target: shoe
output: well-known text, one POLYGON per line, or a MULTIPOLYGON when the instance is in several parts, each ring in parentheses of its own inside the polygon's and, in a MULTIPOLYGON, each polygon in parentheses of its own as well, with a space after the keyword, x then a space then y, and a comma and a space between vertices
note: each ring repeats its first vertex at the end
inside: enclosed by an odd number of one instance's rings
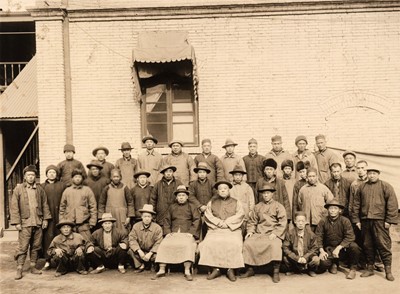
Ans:
POLYGON ((100 266, 90 272, 92 274, 97 274, 101 273, 105 271, 105 267, 104 266, 100 266))
POLYGON ((145 270, 145 266, 143 265, 142 265, 133 272, 138 273, 140 273, 144 271, 145 270))
POLYGON ((373 265, 368 265, 366 271, 365 269, 364 273, 361 274, 360 277, 368 277, 374 275, 374 269, 373 265))
POLYGON ((248 278, 255 275, 253 268, 251 268, 249 267, 244 274, 239 277, 242 278, 248 278))
POLYGON ((150 278, 153 280, 155 280, 159 278, 167 276, 166 275, 166 273, 164 272, 161 273, 159 272, 157 273, 152 277, 150 278))
POLYGON ((280 277, 279 272, 274 272, 272 277, 272 281, 275 283, 279 283, 280 281, 280 277))
POLYGON ((76 271, 80 274, 83 275, 87 275, 88 273, 88 271, 84 270, 83 270, 76 271))
POLYGON ((356 271, 353 269, 352 268, 346 277, 346 279, 349 279, 353 280, 356 276, 356 271))
POLYGON ((50 269, 50 262, 46 262, 42 269, 40 270, 45 271, 46 271, 50 269))
POLYGON ((187 281, 193 281, 193 278, 191 274, 185 274, 184 276, 187 281))
POLYGON ((57 277, 59 277, 66 274, 64 271, 64 273, 62 272, 55 272, 54 276, 57 277))
POLYGON ((308 274, 310 277, 316 277, 317 275, 314 271, 310 270, 309 269, 308 274))
POLYGON ((287 276, 295 275, 294 274, 294 272, 290 271, 289 271, 284 274, 287 276))
POLYGON ((17 268, 17 272, 15 278, 13 279, 18 280, 22 279, 23 275, 22 277, 22 266, 21 268, 17 268))
POLYGON ((42 271, 35 268, 36 267, 31 267, 30 273, 31 272, 32 274, 41 275, 42 273, 42 271))
POLYGON ((329 272, 332 274, 337 274, 337 270, 338 272, 337 267, 337 266, 334 262, 329 269, 329 272))
POLYGON ((381 264, 374 264, 374 270, 378 272, 384 272, 385 270, 384 266, 381 264))
POLYGON ((235 273, 233 269, 229 269, 227 270, 227 274, 226 274, 228 279, 232 282, 235 282, 236 281, 236 277, 235 273))
POLYGON ((123 265, 119 265, 118 267, 118 271, 122 274, 125 274, 126 272, 126 270, 123 265))
POLYGON ((394 281, 395 279, 391 271, 391 266, 386 266, 385 269, 386 275, 386 279, 390 281, 394 281))
POLYGON ((207 280, 212 280, 216 278, 221 276, 220 270, 219 269, 215 269, 208 275, 207 280))

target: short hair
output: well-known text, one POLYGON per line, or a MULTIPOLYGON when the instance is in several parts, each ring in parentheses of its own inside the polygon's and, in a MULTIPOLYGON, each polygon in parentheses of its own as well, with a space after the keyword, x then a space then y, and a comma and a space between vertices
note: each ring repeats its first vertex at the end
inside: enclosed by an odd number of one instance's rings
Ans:
POLYGON ((332 163, 329 168, 331 172, 332 170, 332 168, 336 167, 340 167, 341 170, 342 166, 340 163, 336 162, 334 163, 332 163))
POLYGON ((356 166, 361 163, 365 163, 366 166, 368 166, 368 162, 365 160, 359 160, 358 162, 357 160, 356 166))
POLYGON ((122 177, 121 171, 119 169, 115 168, 111 170, 110 175, 112 177, 114 173, 118 173, 119 176, 122 177))
POLYGON ((307 176, 310 172, 314 172, 317 176, 318 174, 317 169, 313 168, 314 167, 309 167, 307 170, 307 176))

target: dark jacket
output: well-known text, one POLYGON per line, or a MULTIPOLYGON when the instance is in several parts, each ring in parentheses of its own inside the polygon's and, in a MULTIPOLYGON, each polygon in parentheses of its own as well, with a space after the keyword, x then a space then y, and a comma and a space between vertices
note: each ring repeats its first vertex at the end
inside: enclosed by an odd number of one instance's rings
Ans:
POLYGON ((210 154, 207 158, 202 154, 198 154, 194 159, 195 165, 197 166, 199 162, 206 162, 210 170, 210 172, 207 177, 209 179, 214 182, 224 180, 224 169, 221 161, 216 155, 212 154, 210 154))
POLYGON ((73 160, 65 160, 59 163, 57 166, 60 171, 60 181, 64 183, 64 184, 68 186, 71 185, 71 178, 72 172, 74 169, 78 169, 82 170, 84 180, 87 176, 86 171, 82 163, 75 159, 71 159, 73 160))
POLYGON ((95 177, 91 174, 90 173, 87 179, 86 178, 83 184, 88 186, 93 192, 97 203, 99 203, 100 197, 103 190, 105 186, 106 186, 110 183, 110 179, 106 177, 101 174, 99 176, 95 177))
POLYGON ((329 216, 322 218, 319 223, 317 227, 315 232, 319 248, 336 247, 340 245, 345 248, 349 247, 350 243, 355 242, 355 237, 353 229, 350 220, 346 217, 340 215, 336 220, 332 221, 329 216))
MULTIPOLYGON (((10 224, 13 225, 21 224, 23 219, 29 219, 30 215, 29 203, 28 194, 26 190, 27 183, 25 182, 16 186, 13 192, 10 205, 10 224)), ((47 201, 47 197, 45 191, 40 185, 36 184, 36 198, 38 206, 37 207, 37 213, 38 217, 47 220, 52 218, 47 201)))
MULTIPOLYGON (((299 238, 297 228, 294 228, 289 231, 286 234, 282 247, 284 254, 289 258, 297 262, 300 257, 298 250, 298 242, 299 238)), ((304 246, 304 253, 303 257, 309 262, 313 257, 318 255, 319 249, 316 236, 311 230, 307 224, 304 230, 303 242, 304 246)))
POLYGON ((199 182, 201 181, 197 180, 191 183, 189 187, 190 197, 194 197, 193 201, 196 205, 198 209, 200 207, 203 205, 207 205, 207 204, 215 193, 215 191, 213 187, 215 182, 207 178, 204 182, 199 182))
POLYGON ((138 210, 143 208, 144 204, 149 204, 150 202, 150 198, 153 187, 148 183, 145 187, 142 187, 138 184, 133 187, 130 191, 133 199, 135 210, 135 216, 138 220, 139 219, 141 218, 141 214, 138 210))
POLYGON ((334 197, 339 203, 345 207, 344 212, 343 210, 343 215, 348 216, 348 208, 349 204, 350 192, 351 183, 348 179, 341 177, 339 180, 338 191, 338 195, 335 195, 335 184, 336 186, 335 180, 331 178, 325 182, 325 185, 329 188, 332 193, 334 197))
POLYGON ((46 180, 45 182, 41 184, 45 192, 47 197, 47 201, 50 211, 52 218, 52 228, 50 228, 50 222, 48 227, 47 230, 51 229, 55 230, 55 226, 59 221, 59 208, 63 191, 65 190, 66 186, 63 182, 59 181, 53 182, 55 183, 50 183, 46 180))
MULTIPOLYGON (((112 248, 116 248, 120 244, 118 243, 123 243, 127 245, 127 249, 128 251, 129 245, 127 232, 123 231, 125 230, 120 230, 114 227, 115 228, 112 228, 111 234, 112 248)), ((92 233, 92 242, 95 247, 98 247, 102 249, 102 250, 106 250, 104 246, 104 241, 103 232, 104 232, 103 228, 101 228, 92 233)))
POLYGON ((257 153, 253 156, 249 154, 243 157, 243 161, 244 161, 247 173, 247 183, 256 183, 258 179, 263 177, 263 163, 266 158, 259 154, 257 153))
POLYGON ((200 214, 195 205, 188 202, 184 203, 185 204, 174 203, 171 205, 165 219, 163 228, 164 236, 172 232, 188 233, 192 234, 195 239, 198 239, 200 234, 200 214))

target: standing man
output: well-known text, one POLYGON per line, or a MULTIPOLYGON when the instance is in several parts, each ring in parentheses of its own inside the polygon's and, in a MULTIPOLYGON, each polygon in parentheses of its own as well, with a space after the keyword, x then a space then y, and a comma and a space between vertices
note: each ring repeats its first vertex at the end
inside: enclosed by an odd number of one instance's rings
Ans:
MULTIPOLYGON (((270 158, 274 159, 277 163, 280 168, 281 164, 284 160, 291 159, 292 157, 289 153, 282 148, 282 138, 280 135, 276 135, 271 138, 271 142, 272 148, 266 155, 266 159, 270 158)), ((278 169, 276 173, 276 176, 280 179, 282 179, 283 175, 283 171, 279 169, 278 169)))
POLYGON ((106 178, 110 178, 111 176, 111 170, 115 168, 113 164, 108 162, 106 162, 106 158, 109 154, 109 149, 103 146, 98 146, 100 147, 96 147, 92 152, 93 156, 97 158, 97 159, 103 167, 102 171, 101 169, 102 176, 103 174, 106 178))
POLYGON ((186 153, 182 151, 182 147, 184 146, 183 142, 178 140, 174 140, 170 142, 169 146, 171 149, 171 153, 165 157, 162 162, 164 167, 164 165, 176 166, 176 171, 175 175, 177 180, 180 180, 187 188, 190 182, 196 181, 196 175, 194 171, 195 165, 194 161, 192 157, 186 153))
POLYGON ((86 172, 82 163, 74 158, 75 151, 75 147, 74 146, 70 144, 66 144, 64 147, 64 154, 66 159, 58 164, 57 167, 58 168, 60 172, 59 177, 60 177, 60 181, 64 183, 65 185, 70 186, 71 184, 71 175, 73 170, 76 169, 82 169, 84 178, 88 177, 87 176, 86 172))
POLYGON ((203 139, 201 143, 202 147, 202 153, 196 156, 194 159, 196 166, 198 166, 200 162, 205 162, 208 166, 208 170, 209 168, 210 172, 207 177, 214 183, 218 181, 220 181, 224 179, 224 171, 222 163, 220 159, 215 155, 211 153, 211 140, 207 138, 203 139))
POLYGON ((345 166, 345 168, 342 173, 342 177, 346 178, 347 179, 352 183, 353 181, 357 180, 358 176, 356 166, 355 167, 356 159, 356 153, 352 151, 347 150, 342 155, 344 160, 345 166))
POLYGON ((339 159, 337 155, 331 149, 327 148, 326 143, 326 139, 324 135, 320 134, 315 137, 316 144, 318 149, 315 153, 316 160, 318 165, 318 176, 319 180, 321 183, 325 183, 329 178, 330 177, 329 172, 329 167, 334 163, 335 163, 339 162, 339 159))
POLYGON ((87 165, 88 170, 89 168, 89 173, 88 178, 84 181, 84 185, 86 185, 91 189, 94 194, 96 201, 97 205, 99 202, 99 200, 102 192, 105 187, 110 183, 110 179, 104 176, 101 172, 103 168, 102 164, 97 160, 93 160, 88 164, 87 165))
POLYGON ((136 159, 132 158, 131 153, 132 148, 129 142, 123 142, 120 149, 119 149, 122 153, 122 158, 121 158, 116 161, 115 168, 119 169, 121 171, 121 175, 122 177, 121 182, 125 184, 129 189, 132 189, 135 184, 134 181, 134 174, 137 172, 138 168, 138 164, 136 159))
MULTIPOLYGON (((314 168, 318 170, 318 167, 317 162, 314 155, 311 151, 307 149, 308 142, 306 137, 302 135, 300 135, 296 137, 295 142, 296 147, 297 145, 297 150, 294 152, 293 157, 294 165, 296 166, 299 161, 302 161, 306 167, 310 167, 314 168)), ((298 181, 300 177, 297 171, 296 172, 296 178, 298 181)))
POLYGON ((354 209, 353 219, 360 230, 364 243, 364 250, 367 262, 367 269, 360 277, 368 277, 374 275, 374 264, 376 251, 378 251, 384 265, 386 274, 386 279, 390 281, 395 281, 391 270, 392 262, 391 241, 389 229, 392 224, 397 224, 398 214, 398 201, 393 187, 388 183, 379 179, 380 171, 378 168, 368 167, 367 172, 368 181, 361 184, 355 195, 353 210, 354 209))
POLYGON ((296 181, 295 176, 293 171, 294 171, 293 161, 289 159, 288 160, 284 160, 281 165, 281 169, 283 172, 283 179, 287 191, 291 209, 293 212, 293 196, 294 186, 296 181))
POLYGON ((256 190, 256 184, 258 179, 263 177, 263 163, 266 158, 258 153, 257 151, 258 147, 258 143, 256 139, 253 138, 249 140, 248 144, 249 154, 243 157, 243 159, 247 173, 247 182, 251 187, 253 189, 254 195, 258 194, 256 190))
POLYGON ((149 182, 151 186, 154 186, 157 181, 159 180, 160 176, 159 172, 162 164, 162 155, 155 151, 155 145, 159 142, 156 138, 151 135, 143 136, 142 142, 145 146, 146 150, 139 154, 138 159, 138 165, 141 170, 145 170, 150 172, 149 182))
MULTIPOLYGON (((231 174, 230 175, 230 171, 232 171, 236 165, 239 165, 243 167, 244 171, 246 171, 246 169, 245 164, 242 158, 238 155, 234 153, 235 148, 238 144, 234 142, 234 141, 230 139, 226 139, 225 144, 221 147, 226 150, 226 152, 220 159, 222 163, 224 171, 224 177, 227 181, 232 182, 233 178, 231 174)), ((247 182, 247 178, 245 175, 243 179, 243 180, 247 182)))
POLYGON ((292 208, 292 216, 294 216, 297 211, 300 211, 298 200, 299 194, 300 189, 305 185, 307 184, 307 169, 302 161, 298 161, 296 165, 296 170, 300 178, 294 185, 293 189, 292 208))
POLYGON ((16 249, 15 259, 17 262, 17 272, 14 280, 22 279, 22 272, 29 248, 30 258, 30 268, 32 274, 41 274, 42 272, 36 268, 36 263, 38 259, 38 253, 41 249, 42 237, 42 229, 47 228, 48 222, 51 217, 50 211, 47 202, 47 197, 43 188, 34 182, 38 173, 35 165, 29 165, 23 169, 24 178, 24 182, 16 186, 13 192, 10 205, 10 215, 11 219, 10 224, 15 226, 18 231, 18 246, 16 249))

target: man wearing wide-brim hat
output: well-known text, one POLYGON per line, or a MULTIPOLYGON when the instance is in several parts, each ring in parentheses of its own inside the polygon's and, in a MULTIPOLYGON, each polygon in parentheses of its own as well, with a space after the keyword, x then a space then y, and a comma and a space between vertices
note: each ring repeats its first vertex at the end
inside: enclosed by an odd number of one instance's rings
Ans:
POLYGON ((159 142, 156 138, 151 135, 147 135, 143 137, 142 142, 145 146, 145 150, 139 154, 138 159, 138 163, 139 169, 149 171, 151 174, 149 178, 149 182, 151 186, 154 186, 157 181, 161 178, 159 171, 162 164, 162 155, 155 150, 155 145, 159 142))
POLYGON ((85 253, 87 248, 91 246, 91 242, 87 241, 78 233, 73 232, 73 228, 75 227, 75 223, 68 220, 63 220, 56 224, 61 233, 54 238, 47 252, 51 259, 52 263, 56 264, 55 278, 65 274, 70 271, 76 271, 80 274, 86 275, 87 273, 84 266, 85 262, 85 253))
POLYGON ((367 271, 360 276, 367 277, 374 275, 374 264, 376 251, 378 251, 384 265, 386 274, 386 279, 390 281, 394 281, 394 277, 392 273, 392 263, 391 240, 389 231, 391 224, 398 224, 398 200, 392 185, 379 179, 380 173, 380 168, 372 166, 367 166, 367 175, 368 181, 360 184, 354 198, 352 220, 361 231, 364 242, 364 248, 367 264, 367 271))
POLYGON ((80 169, 84 171, 84 178, 88 177, 87 176, 86 172, 83 165, 81 161, 74 159, 75 153, 75 148, 74 146, 70 144, 66 144, 64 147, 63 151, 66 159, 57 164, 57 168, 59 169, 59 177, 61 182, 68 186, 71 185, 72 171, 75 169, 80 169))
POLYGON ((109 162, 106 161, 106 158, 109 154, 109 150, 107 147, 103 146, 99 146, 95 148, 94 148, 92 152, 93 156, 99 161, 103 168, 101 171, 102 175, 103 175, 107 178, 110 178, 111 174, 111 170, 112 170, 115 168, 113 164, 109 162))
POLYGON ((93 160, 88 164, 86 165, 89 170, 89 174, 88 176, 84 181, 84 185, 86 185, 91 188, 94 194, 97 203, 98 203, 102 192, 105 187, 110 183, 110 179, 104 176, 101 172, 102 168, 103 170, 103 165, 97 160, 93 160))
POLYGON ((350 219, 341 215, 341 211, 345 208, 338 200, 334 199, 326 203, 324 207, 328 210, 328 216, 321 219, 316 229, 317 240, 319 249, 320 267, 322 271, 329 269, 330 273, 335 274, 338 272, 337 268, 339 265, 339 260, 346 260, 350 266, 350 271, 345 278, 350 279, 354 279, 356 276, 356 269, 361 254, 361 250, 355 242, 355 237, 350 219))
POLYGON ((115 168, 119 169, 121 171, 121 175, 122 177, 121 182, 125 184, 130 190, 135 185, 133 176, 139 168, 137 160, 135 159, 131 156, 131 152, 132 148, 129 142, 123 142, 120 149, 119 149, 122 153, 122 157, 117 160, 115 164, 115 168))
MULTIPOLYGON (((234 152, 235 148, 238 144, 233 141, 233 140, 229 138, 225 140, 225 144, 221 147, 226 150, 226 153, 222 156, 220 158, 224 171, 224 178, 230 182, 232 182, 233 176, 228 172, 232 171, 235 166, 238 165, 242 166, 243 170, 246 171, 245 162, 244 164, 243 158, 234 152)), ((244 181, 246 181, 248 177, 244 176, 244 181)))
POLYGON ((173 140, 168 144, 171 149, 171 153, 163 158, 162 165, 171 165, 176 167, 177 169, 175 174, 176 178, 180 180, 187 188, 190 182, 196 181, 196 175, 194 171, 195 165, 194 161, 192 157, 186 153, 181 150, 184 145, 183 141, 177 140, 173 140))
POLYGON ((95 268, 91 273, 95 274, 103 272, 107 266, 107 268, 114 268, 118 266, 118 271, 122 274, 126 272, 123 265, 127 262, 128 238, 127 231, 116 228, 113 224, 116 220, 111 213, 103 213, 101 218, 98 222, 102 227, 94 232, 92 235, 93 246, 88 248, 87 252, 88 252, 91 263, 95 268))

